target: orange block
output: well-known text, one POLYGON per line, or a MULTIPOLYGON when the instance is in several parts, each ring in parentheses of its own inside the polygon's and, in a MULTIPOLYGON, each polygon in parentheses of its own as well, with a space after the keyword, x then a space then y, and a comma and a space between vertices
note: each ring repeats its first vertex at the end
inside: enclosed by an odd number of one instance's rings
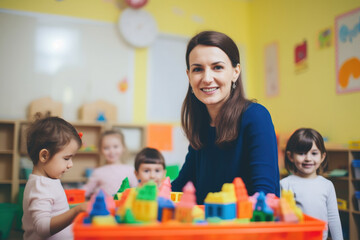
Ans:
POLYGON ((237 218, 240 219, 251 219, 253 215, 253 207, 252 202, 248 201, 238 201, 237 204, 237 218))

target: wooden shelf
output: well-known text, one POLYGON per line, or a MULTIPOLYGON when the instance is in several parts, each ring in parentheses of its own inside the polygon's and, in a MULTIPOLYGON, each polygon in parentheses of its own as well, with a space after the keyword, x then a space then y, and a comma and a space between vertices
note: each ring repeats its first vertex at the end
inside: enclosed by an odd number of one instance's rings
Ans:
POLYGON ((360 215, 360 211, 355 210, 351 212, 354 214, 359 215, 360 215))
POLYGON ((12 180, 10 178, 9 180, 3 179, 5 180, 0 180, 0 184, 12 184, 12 180))
POLYGON ((13 150, 0 150, 0 154, 5 155, 9 155, 13 154, 13 150))

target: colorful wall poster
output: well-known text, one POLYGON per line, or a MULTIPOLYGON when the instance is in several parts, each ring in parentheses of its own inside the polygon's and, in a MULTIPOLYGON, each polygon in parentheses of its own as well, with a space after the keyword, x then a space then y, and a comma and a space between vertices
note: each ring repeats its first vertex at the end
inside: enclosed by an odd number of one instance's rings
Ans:
POLYGON ((359 91, 360 89, 360 8, 356 9, 336 17, 335 21, 336 45, 336 92, 339 94, 350 92, 359 91))
POLYGON ((295 72, 297 73, 301 72, 306 69, 307 69, 307 42, 305 39, 303 42, 295 46, 294 53, 295 72))
POLYGON ((276 43, 272 43, 266 46, 265 47, 265 52, 264 50, 265 58, 265 79, 266 93, 267 97, 273 97, 278 95, 279 93, 279 72, 278 51, 278 44, 276 43))

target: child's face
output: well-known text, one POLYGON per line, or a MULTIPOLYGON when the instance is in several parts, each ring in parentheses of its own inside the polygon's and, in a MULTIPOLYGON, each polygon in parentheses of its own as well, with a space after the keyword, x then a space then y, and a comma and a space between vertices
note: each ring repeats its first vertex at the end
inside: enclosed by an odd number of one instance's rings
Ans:
POLYGON ((290 161, 293 162, 297 170, 298 171, 294 174, 301 177, 308 178, 313 178, 317 176, 316 170, 318 169, 325 158, 326 154, 321 154, 321 152, 316 145, 314 141, 312 147, 307 153, 295 153, 291 154, 290 152, 287 153, 290 161))
POLYGON ((111 134, 113 135, 108 135, 103 138, 102 141, 101 151, 105 158, 107 163, 110 163, 108 164, 119 162, 120 159, 124 151, 124 148, 122 143, 120 137, 115 134, 111 134))
POLYGON ((165 177, 166 172, 162 164, 146 163, 142 163, 144 164, 140 164, 138 171, 135 171, 135 174, 137 178, 139 181, 139 185, 142 185, 147 182, 151 180, 153 180, 159 187, 161 183, 161 182, 165 177))
POLYGON ((72 139, 62 150, 57 153, 50 159, 46 160, 46 161, 43 165, 42 172, 44 176, 54 179, 60 179, 64 173, 70 169, 73 165, 73 161, 72 160, 76 153, 79 148, 78 143, 74 140, 72 139))

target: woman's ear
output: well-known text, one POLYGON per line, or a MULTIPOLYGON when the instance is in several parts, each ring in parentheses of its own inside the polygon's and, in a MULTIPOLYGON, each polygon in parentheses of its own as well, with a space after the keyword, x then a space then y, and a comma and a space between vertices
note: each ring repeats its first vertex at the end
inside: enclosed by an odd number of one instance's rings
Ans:
POLYGON ((44 163, 49 159, 50 155, 49 151, 46 149, 41 149, 39 153, 39 161, 43 163, 44 163))
POLYGON ((235 82, 237 80, 241 72, 241 68, 240 64, 237 64, 235 68, 234 67, 233 82, 235 82))

